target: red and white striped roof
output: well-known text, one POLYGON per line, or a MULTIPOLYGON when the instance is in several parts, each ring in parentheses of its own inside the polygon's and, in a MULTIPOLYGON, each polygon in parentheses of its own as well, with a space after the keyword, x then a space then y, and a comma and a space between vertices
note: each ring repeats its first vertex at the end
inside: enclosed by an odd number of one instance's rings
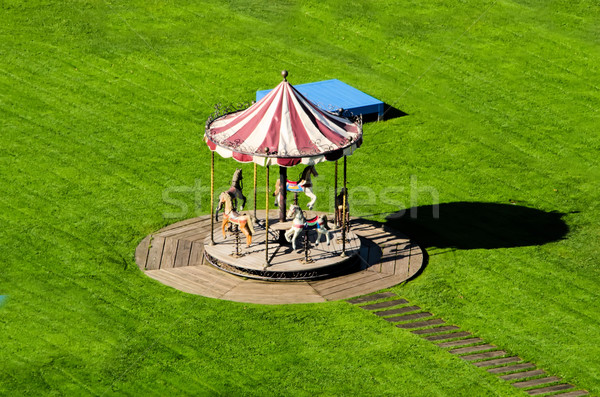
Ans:
POLYGON ((294 166, 300 163, 310 165, 325 161, 333 161, 352 153, 362 144, 362 124, 321 110, 308 100, 290 84, 285 79, 265 97, 247 109, 222 116, 210 123, 205 130, 205 140, 211 150, 226 158, 232 157, 239 162, 254 162, 261 165, 278 165, 286 167, 294 166))

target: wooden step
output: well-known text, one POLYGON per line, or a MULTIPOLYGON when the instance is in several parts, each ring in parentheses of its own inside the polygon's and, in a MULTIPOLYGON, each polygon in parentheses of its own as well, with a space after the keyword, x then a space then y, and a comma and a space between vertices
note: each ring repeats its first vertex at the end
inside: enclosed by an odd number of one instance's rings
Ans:
POLYGON ((525 381, 518 382, 511 384, 514 386, 518 388, 523 388, 541 385, 542 384, 557 382, 563 380, 560 378, 555 376, 551 376, 551 377, 542 378, 525 381))
POLYGON ((391 292, 386 292, 382 293, 379 293, 371 295, 361 297, 348 300, 347 302, 353 304, 358 304, 372 301, 397 296, 395 293, 391 292))
POLYGON ((430 341, 435 341, 451 339, 464 337, 471 336, 471 333, 466 331, 460 331, 462 332, 457 332, 437 335, 427 336, 423 338, 430 341))
POLYGON ((433 314, 426 312, 420 312, 422 313, 418 313, 400 316, 395 317, 385 318, 386 321, 393 322, 400 322, 413 320, 421 318, 429 317, 433 316, 433 314))
POLYGON ((462 356, 459 357, 463 359, 463 360, 470 361, 480 360, 488 358, 500 357, 505 355, 508 354, 504 351, 500 350, 498 351, 492 351, 478 354, 474 354, 462 356))
POLYGON ((526 392, 530 395, 536 395, 548 393, 557 391, 566 390, 573 388, 574 388, 574 386, 570 384, 560 384, 558 385, 550 386, 538 389, 527 390, 526 392))
POLYGON ((408 323, 400 324, 396 325, 396 327, 404 329, 409 329, 425 327, 433 325, 444 324, 445 322, 444 320, 440 319, 430 319, 432 320, 420 321, 421 322, 408 323))
POLYGON ((426 329, 418 330, 411 331, 411 333, 419 335, 428 334, 436 334, 449 331, 459 330, 460 328, 457 326, 450 325, 452 326, 445 326, 426 329))
POLYGON ((401 308, 382 311, 375 312, 374 314, 381 317, 382 316, 401 314, 420 310, 422 309, 418 306, 406 306, 401 308))
POLYGON ((502 376, 500 376, 501 379, 506 380, 524 379, 525 378, 537 376, 546 374, 546 372, 540 369, 536 370, 521 372, 511 374, 502 376))
POLYGON ((469 338, 467 339, 452 341, 448 342, 438 343, 438 347, 443 348, 462 346, 472 344, 484 342, 484 340, 480 338, 469 338))
POLYGON ((496 346, 489 344, 483 344, 485 345, 474 346, 470 347, 460 348, 448 351, 452 354, 461 354, 477 352, 487 350, 495 349, 497 347, 496 346))
POLYGON ((590 393, 584 390, 577 390, 575 391, 570 391, 565 393, 561 393, 552 395, 552 397, 575 397, 587 395, 590 393))
POLYGON ((367 305, 363 306, 359 306, 363 309, 370 310, 375 310, 399 305, 408 303, 408 301, 404 299, 395 299, 397 300, 386 301, 367 305))
POLYGON ((484 367, 495 366, 505 364, 519 362, 523 360, 521 358, 516 356, 511 356, 513 357, 507 357, 495 359, 484 361, 472 363, 474 365, 478 367, 484 367))
POLYGON ((494 374, 504 373, 518 371, 525 369, 529 369, 534 368, 536 366, 530 363, 521 363, 523 364, 519 364, 510 366, 499 367, 490 369, 487 370, 487 372, 494 374))

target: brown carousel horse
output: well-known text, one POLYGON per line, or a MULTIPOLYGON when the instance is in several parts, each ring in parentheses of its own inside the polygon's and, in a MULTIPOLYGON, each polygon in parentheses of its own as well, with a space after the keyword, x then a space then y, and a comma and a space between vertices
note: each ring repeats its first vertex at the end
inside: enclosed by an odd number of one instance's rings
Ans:
MULTIPOLYGON (((308 207, 311 211, 317 198, 312 189, 313 185, 311 179, 311 175, 317 177, 318 173, 313 165, 309 165, 303 170, 298 181, 293 181, 287 180, 286 185, 286 190, 295 193, 304 192, 312 200, 308 203, 308 207)), ((275 206, 279 206, 279 196, 281 191, 280 186, 280 181, 281 180, 277 179, 275 187, 275 191, 273 195, 276 197, 275 202, 275 206)))
POLYGON ((230 188, 226 191, 230 196, 234 205, 234 208, 238 208, 237 204, 237 200, 241 198, 242 202, 241 206, 238 211, 243 211, 244 207, 246 203, 246 198, 243 194, 242 189, 243 191, 243 186, 242 182, 243 180, 242 169, 236 169, 233 175, 231 184, 230 188))
POLYGON ((341 191, 335 199, 336 218, 337 220, 336 227, 341 227, 343 224, 343 205, 344 195, 346 195, 346 202, 345 206, 346 214, 345 212, 346 220, 346 226, 348 226, 350 220, 349 215, 349 208, 347 192, 347 188, 342 188, 341 191))
POLYGON ((247 248, 251 245, 254 232, 253 224, 250 216, 246 215, 241 215, 237 212, 234 209, 231 197, 228 192, 222 192, 219 197, 218 210, 215 215, 215 218, 218 222, 218 211, 224 206, 224 210, 222 226, 223 237, 226 238, 226 233, 229 223, 236 225, 238 225, 239 229, 245 234, 247 242, 247 248))

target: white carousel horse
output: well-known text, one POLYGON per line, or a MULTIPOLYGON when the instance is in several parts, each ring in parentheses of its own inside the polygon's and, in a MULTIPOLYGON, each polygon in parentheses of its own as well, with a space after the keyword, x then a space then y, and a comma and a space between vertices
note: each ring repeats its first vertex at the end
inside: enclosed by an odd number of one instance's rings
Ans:
MULTIPOLYGON (((312 210, 315 202, 317 198, 312 189, 313 185, 311 179, 311 175, 317 177, 318 173, 313 165, 309 165, 302 172, 299 181, 293 181, 287 180, 286 186, 286 190, 295 193, 304 192, 311 200, 308 204, 308 208, 312 210)), ((281 189, 280 185, 280 181, 281 180, 277 179, 275 187, 275 191, 273 195, 276 197, 275 202, 275 206, 279 205, 281 189)))
MULTIPOLYGON (((218 209, 219 211, 224 204, 225 208, 223 218, 222 227, 223 237, 226 238, 226 232, 228 224, 230 223, 238 225, 239 229, 245 234, 247 241, 247 248, 251 245, 254 232, 253 224, 250 216, 246 215, 241 215, 234 210, 231 198, 228 192, 222 192, 219 197, 219 202, 218 209)), ((215 218, 218 222, 218 211, 215 214, 215 218)))
POLYGON ((306 220, 302 210, 299 206, 292 204, 287 214, 288 219, 293 217, 293 225, 289 230, 285 232, 285 237, 288 242, 292 242, 293 249, 296 250, 296 240, 297 238, 303 230, 310 230, 315 229, 317 232, 317 237, 315 245, 318 246, 322 235, 326 236, 327 245, 330 245, 330 233, 328 228, 326 215, 321 216, 317 216, 309 220, 306 220))

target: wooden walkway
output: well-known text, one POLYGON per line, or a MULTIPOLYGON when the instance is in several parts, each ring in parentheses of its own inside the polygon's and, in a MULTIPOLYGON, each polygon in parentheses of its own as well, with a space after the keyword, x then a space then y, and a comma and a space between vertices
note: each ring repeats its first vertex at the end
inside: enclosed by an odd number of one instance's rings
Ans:
POLYGON ((529 395, 537 395, 550 393, 563 392, 551 396, 571 397, 588 395, 586 390, 577 390, 574 385, 565 382, 557 376, 549 376, 543 369, 537 369, 535 365, 485 342, 482 338, 475 337, 469 332, 460 330, 458 326, 446 324, 444 320, 416 306, 411 305, 407 300, 399 298, 393 292, 384 292, 353 299, 348 302, 359 306, 363 309, 368 310, 403 329, 409 330, 414 334, 418 335, 466 361, 493 374, 498 375, 500 379, 510 382, 515 387, 521 389, 529 395))
MULTIPOLYGON (((420 247, 412 242, 405 236, 381 224, 359 218, 352 218, 352 231, 362 239, 360 254, 361 269, 354 273, 323 280, 278 282, 247 279, 229 274, 210 265, 203 260, 204 241, 210 232, 210 214, 170 225, 144 238, 138 246, 135 255, 136 263, 145 274, 162 283, 185 292, 215 298, 242 302, 268 304, 309 303, 345 299, 378 291, 398 284, 414 276, 423 267, 424 255, 420 247)), ((278 210, 270 210, 269 217, 275 219, 278 215, 278 210)), ((264 219, 265 210, 257 212, 258 219, 264 219)), ((219 232, 220 225, 215 225, 215 233, 219 232)))

